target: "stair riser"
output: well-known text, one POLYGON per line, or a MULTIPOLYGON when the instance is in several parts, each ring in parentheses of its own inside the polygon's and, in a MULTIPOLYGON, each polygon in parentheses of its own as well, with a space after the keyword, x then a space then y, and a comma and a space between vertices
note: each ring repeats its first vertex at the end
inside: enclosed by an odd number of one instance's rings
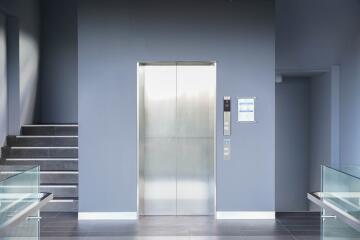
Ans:
POLYGON ((2 154, 3 152, 3 158, 77 158, 78 156, 78 149, 26 149, 22 149, 4 148, 2 154))
POLYGON ((52 136, 56 135, 63 136, 77 136, 78 134, 78 127, 22 127, 22 132, 21 130, 22 135, 43 135, 48 136, 48 135, 52 136))
POLYGON ((6 164, 11 165, 18 165, 22 166, 25 165, 36 166, 40 166, 41 171, 77 171, 78 169, 78 161, 74 160, 75 161, 68 161, 70 160, 64 161, 61 160, 57 161, 52 160, 50 161, 42 161, 22 160, 18 160, 14 161, 6 161, 6 164))
POLYGON ((41 212, 77 212, 78 210, 78 202, 79 201, 75 200, 71 202, 53 202, 51 201, 44 206, 41 210, 41 212))
POLYGON ((41 181, 41 184, 78 184, 78 174, 73 174, 63 173, 65 174, 59 173, 41 173, 40 177, 41 181))
POLYGON ((46 138, 43 137, 39 138, 30 138, 32 137, 26 138, 8 137, 7 142, 8 146, 25 147, 77 147, 78 145, 78 138, 69 137, 65 138, 52 138, 54 137, 46 138))
POLYGON ((77 198, 78 196, 78 190, 76 186, 76 188, 58 187, 47 187, 41 186, 40 188, 41 192, 44 192, 53 193, 55 199, 56 198, 77 198))

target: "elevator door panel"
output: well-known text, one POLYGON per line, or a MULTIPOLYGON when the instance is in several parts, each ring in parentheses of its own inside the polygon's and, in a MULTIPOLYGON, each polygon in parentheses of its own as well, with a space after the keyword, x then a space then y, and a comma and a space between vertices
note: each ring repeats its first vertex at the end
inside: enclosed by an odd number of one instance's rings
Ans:
POLYGON ((145 200, 143 206, 144 208, 143 215, 176 215, 176 160, 173 156, 174 152, 176 152, 176 140, 169 138, 151 138, 146 140, 145 145, 144 174, 144 193, 143 195, 145 200))
POLYGON ((204 138, 179 138, 177 148, 178 148, 177 165, 177 215, 212 215, 214 212, 214 184, 212 174, 214 170, 213 167, 213 162, 208 160, 214 158, 213 151, 213 146, 214 144, 212 139, 204 138))
POLYGON ((215 66, 193 65, 174 65, 144 65, 139 72, 140 79, 139 86, 140 101, 139 112, 139 166, 140 170, 139 183, 140 214, 145 215, 214 215, 214 198, 215 194, 214 173, 214 142, 215 86, 215 66))
POLYGON ((145 137, 175 137, 176 135, 176 66, 146 66, 145 70, 144 93, 145 119, 145 137))
POLYGON ((177 137, 213 137, 214 131, 214 118, 215 78, 215 66, 177 66, 177 120, 178 126, 177 137))
POLYGON ((146 66, 144 72, 144 91, 144 117, 143 121, 144 139, 144 149, 143 162, 141 166, 143 173, 143 181, 142 186, 144 187, 143 196, 143 215, 176 215, 176 157, 173 156, 176 151, 176 66, 146 66))
POLYGON ((214 67, 210 66, 199 66, 181 65, 177 67, 177 134, 178 138, 177 151, 177 215, 211 215, 213 212, 212 190, 214 187, 212 183, 214 151, 213 133, 214 131, 214 99, 215 95, 214 91, 215 75, 214 67))

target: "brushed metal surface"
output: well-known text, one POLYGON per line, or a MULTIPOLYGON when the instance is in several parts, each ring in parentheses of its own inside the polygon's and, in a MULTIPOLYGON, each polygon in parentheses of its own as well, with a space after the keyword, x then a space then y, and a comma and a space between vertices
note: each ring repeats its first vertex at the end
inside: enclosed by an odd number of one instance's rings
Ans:
POLYGON ((176 66, 144 66, 144 108, 145 112, 144 118, 145 130, 144 128, 145 137, 176 137, 176 66))
POLYGON ((138 138, 139 174, 138 179, 139 211, 140 215, 213 215, 215 211, 214 147, 215 123, 216 70, 214 64, 203 65, 177 64, 171 65, 167 64, 161 65, 139 64, 138 71, 138 138))
POLYGON ((214 137, 214 112, 215 90, 215 66, 185 66, 177 65, 177 124, 177 137, 214 137))
POLYGON ((213 145, 213 139, 209 138, 180 138, 179 137, 177 147, 177 215, 212 215, 214 212, 214 181, 213 174, 214 167, 213 160, 214 156, 213 145))
POLYGON ((177 65, 177 134, 178 138, 177 155, 177 215, 211 215, 214 211, 213 182, 214 148, 213 140, 214 136, 214 113, 215 91, 215 67, 198 65, 193 66, 185 65, 177 65))
POLYGON ((173 155, 176 151, 176 140, 168 138, 147 138, 145 141, 145 152, 143 164, 144 189, 143 194, 144 199, 143 202, 143 215, 176 215, 176 156, 173 155))
POLYGON ((143 154, 141 159, 143 160, 140 164, 142 184, 141 185, 142 190, 140 202, 142 210, 141 215, 176 215, 176 155, 173 155, 176 151, 176 115, 176 66, 152 66, 143 66, 143 105, 142 128, 143 132, 142 147, 143 154))

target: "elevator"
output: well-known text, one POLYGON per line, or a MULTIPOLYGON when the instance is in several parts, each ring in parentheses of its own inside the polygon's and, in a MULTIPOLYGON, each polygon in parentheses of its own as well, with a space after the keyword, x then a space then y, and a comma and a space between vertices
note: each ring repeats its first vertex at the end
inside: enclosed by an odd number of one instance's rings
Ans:
POLYGON ((158 63, 138 63, 138 166, 139 170, 138 181, 138 206, 140 215, 214 215, 215 209, 215 143, 216 65, 212 62, 162 62, 158 63))

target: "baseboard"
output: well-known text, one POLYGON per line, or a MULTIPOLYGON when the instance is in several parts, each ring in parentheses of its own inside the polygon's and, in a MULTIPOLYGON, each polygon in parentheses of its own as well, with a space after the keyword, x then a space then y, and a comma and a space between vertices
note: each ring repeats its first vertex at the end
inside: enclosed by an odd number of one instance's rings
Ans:
POLYGON ((255 219, 275 219, 275 211, 218 211, 220 212, 216 212, 216 219, 223 219, 223 220, 227 219, 231 220, 232 219, 242 219, 246 220, 255 219))
POLYGON ((137 212, 79 212, 78 215, 78 219, 81 220, 136 220, 138 217, 137 212))

